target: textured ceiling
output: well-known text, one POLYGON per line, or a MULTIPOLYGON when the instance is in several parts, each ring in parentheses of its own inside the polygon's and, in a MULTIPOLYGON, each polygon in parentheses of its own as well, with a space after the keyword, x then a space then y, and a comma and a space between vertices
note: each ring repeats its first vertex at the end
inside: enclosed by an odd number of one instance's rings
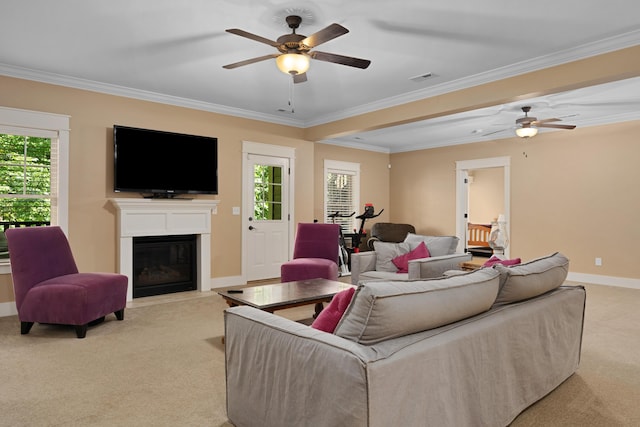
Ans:
MULTIPOLYGON (((627 0, 552 1, 540 0, 532 4, 503 0, 474 1, 466 0, 336 1, 192 0, 186 3, 169 0, 113 0, 105 3, 74 0, 1 0, 0 53, 0 74, 31 79, 186 106, 305 128, 331 121, 518 74, 625 47, 640 44, 640 3, 627 0), (273 59, 228 71, 222 65, 277 52, 273 47, 224 32, 228 28, 239 28, 272 40, 289 32, 283 18, 289 14, 301 14, 303 21, 298 33, 310 35, 336 21, 351 32, 324 44, 318 50, 372 60, 371 66, 365 70, 313 60, 306 82, 292 86, 290 77, 277 70, 273 59), (431 72, 429 79, 411 79, 431 72)), ((353 135, 327 142, 391 152, 485 140, 482 135, 505 127, 506 131, 492 135, 490 139, 511 136, 509 128, 520 114, 520 106, 532 104, 534 117, 564 117, 564 122, 585 126, 609 120, 633 119, 640 109, 639 82, 633 79, 598 88, 586 89, 440 118, 405 126, 353 135)))

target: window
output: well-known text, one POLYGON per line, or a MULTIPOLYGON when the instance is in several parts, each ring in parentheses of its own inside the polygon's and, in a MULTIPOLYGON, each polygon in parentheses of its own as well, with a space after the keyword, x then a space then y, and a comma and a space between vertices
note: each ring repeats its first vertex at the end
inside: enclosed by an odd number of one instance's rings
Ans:
MULTIPOLYGON (((49 223, 61 226, 67 233, 68 203, 68 156, 69 116, 0 107, 0 219, 2 223, 0 234, 7 227, 18 225, 43 225, 49 223)), ((0 255, 0 274, 10 273, 5 247, 0 247, 0 254, 4 252, 5 259, 0 255)), ((6 245, 3 233, 0 237, 0 246, 6 245)))
POLYGON ((54 138, 6 134, 0 133, 0 222, 3 226, 16 225, 28 225, 32 223, 51 223, 51 204, 56 205, 56 185, 52 186, 51 171, 56 165, 55 156, 52 163, 51 153, 57 151, 54 138))
MULTIPOLYGON (((359 207, 360 177, 360 165, 355 163, 325 160, 324 168, 325 184, 325 210, 324 223, 331 223, 332 219, 327 216, 336 212, 347 216, 353 212, 358 212, 359 207)), ((344 233, 351 233, 357 226, 355 216, 350 218, 336 218, 335 222, 340 224, 344 233)))
POLYGON ((282 220, 282 167, 256 164, 254 167, 254 220, 282 220))

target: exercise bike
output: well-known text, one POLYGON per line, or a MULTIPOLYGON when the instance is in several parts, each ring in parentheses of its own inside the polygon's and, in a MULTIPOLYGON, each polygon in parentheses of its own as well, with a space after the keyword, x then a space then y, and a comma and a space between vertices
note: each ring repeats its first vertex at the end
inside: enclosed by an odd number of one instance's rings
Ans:
POLYGON ((364 212, 356 217, 356 219, 360 219, 361 221, 359 229, 355 235, 353 243, 354 252, 359 252, 359 248, 363 234, 364 229, 364 225, 367 219, 371 219, 379 216, 385 209, 381 209, 376 215, 374 207, 371 203, 365 204, 365 208, 364 212))
MULTIPOLYGON (((342 230, 342 226, 340 226, 339 231, 338 259, 339 276, 346 276, 350 275, 349 264, 349 253, 346 247, 344 236, 342 230)), ((332 219, 332 223, 335 224, 335 218, 349 218, 355 215, 355 211, 348 215, 343 215, 337 211, 333 214, 328 214, 327 217, 332 219)))

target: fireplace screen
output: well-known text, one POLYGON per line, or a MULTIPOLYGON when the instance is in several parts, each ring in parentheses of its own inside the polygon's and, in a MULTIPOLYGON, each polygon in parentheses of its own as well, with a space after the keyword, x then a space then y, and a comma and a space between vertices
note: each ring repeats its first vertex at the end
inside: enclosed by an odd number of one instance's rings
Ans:
POLYGON ((196 235, 179 235, 175 236, 161 236, 133 237, 133 298, 193 290, 197 289, 196 266, 196 235))

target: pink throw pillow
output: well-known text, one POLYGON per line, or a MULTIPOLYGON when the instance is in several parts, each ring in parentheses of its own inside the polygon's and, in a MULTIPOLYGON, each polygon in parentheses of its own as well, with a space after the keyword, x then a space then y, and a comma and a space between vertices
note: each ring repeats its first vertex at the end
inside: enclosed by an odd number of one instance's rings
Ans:
POLYGON ((408 273, 408 262, 411 260, 425 258, 430 257, 430 254, 424 242, 421 242, 415 249, 407 253, 392 259, 393 264, 398 268, 397 273, 408 273))
POLYGON ((508 266, 517 265, 521 263, 521 258, 510 259, 506 260, 501 259, 494 255, 487 261, 483 264, 483 267, 490 267, 496 264, 500 264, 506 266, 508 266))
POLYGON ((352 298, 356 288, 350 288, 336 294, 326 308, 324 308, 310 326, 316 329, 324 331, 329 333, 333 333, 337 325, 348 306, 352 298))

